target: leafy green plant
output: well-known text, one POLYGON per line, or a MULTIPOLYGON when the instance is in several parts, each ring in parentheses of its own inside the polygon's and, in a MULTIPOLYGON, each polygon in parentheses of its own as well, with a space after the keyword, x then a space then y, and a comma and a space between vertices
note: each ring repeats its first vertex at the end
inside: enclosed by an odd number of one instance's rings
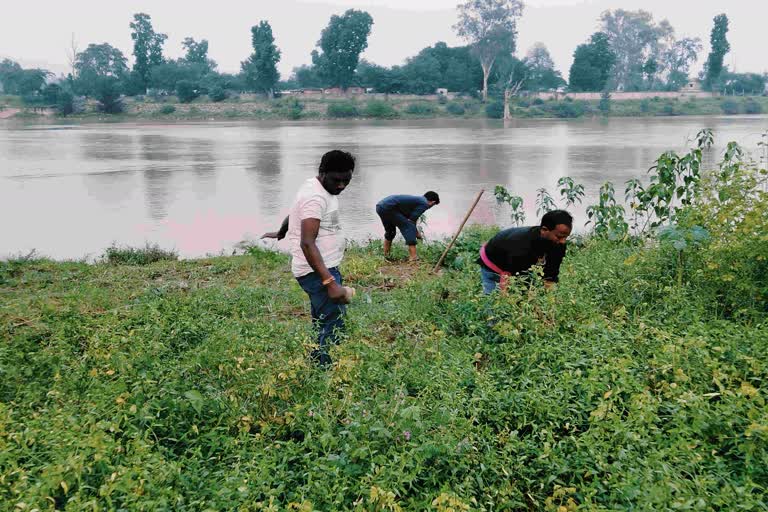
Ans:
POLYGON ((537 204, 537 216, 541 216, 545 213, 556 209, 557 207, 552 197, 545 188, 541 188, 537 190, 536 206, 537 204))
POLYGON ((580 204, 585 193, 583 184, 577 184, 572 178, 565 176, 567 177, 562 177, 558 180, 557 185, 560 189, 561 199, 565 201, 564 208, 574 207, 577 202, 580 204))
POLYGON ((672 151, 664 152, 649 170, 650 176, 650 184, 644 188, 638 179, 628 180, 625 195, 633 210, 633 225, 643 232, 649 227, 656 227, 673 220, 676 213, 681 207, 690 205, 701 176, 702 151, 712 145, 714 140, 712 130, 704 129, 697 134, 695 147, 682 156, 672 151))
POLYGON ((173 105, 164 105, 160 108, 159 112, 164 115, 167 115, 172 114, 176 112, 176 107, 173 105))
POLYGON ((662 245, 666 245, 672 247, 675 251, 677 255, 676 259, 677 263, 677 282, 678 286, 682 286, 683 282, 683 275, 685 267, 685 257, 688 251, 699 249, 702 245, 710 239, 710 235, 708 231, 701 226, 695 225, 689 228, 683 227, 678 225, 670 224, 671 225, 661 226, 658 230, 658 237, 662 245))
POLYGON ((587 225, 592 224, 595 235, 599 237, 605 237, 611 240, 620 240, 626 237, 628 233, 628 225, 624 218, 625 209, 615 201, 615 190, 612 182, 606 182, 600 187, 598 204, 587 206, 586 213, 588 218, 587 225))
POLYGON ((511 194, 506 188, 498 184, 494 189, 494 194, 498 204, 502 204, 504 203, 508 204, 511 210, 510 213, 510 217, 513 224, 517 226, 521 225, 525 220, 526 216, 525 215, 523 201, 522 197, 511 194))

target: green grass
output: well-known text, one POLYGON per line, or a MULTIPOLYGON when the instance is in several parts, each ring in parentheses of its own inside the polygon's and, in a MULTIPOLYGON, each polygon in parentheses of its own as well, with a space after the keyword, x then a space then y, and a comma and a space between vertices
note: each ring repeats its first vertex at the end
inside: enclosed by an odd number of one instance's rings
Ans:
MULTIPOLYGON (((439 243, 419 248, 424 261, 420 266, 384 262, 379 241, 349 249, 341 269, 346 282, 359 290, 349 311, 347 337, 331 352, 336 365, 326 372, 310 365, 307 354, 313 345, 306 297, 293 278, 285 255, 254 249, 248 255, 184 261, 162 259, 145 265, 93 264, 22 259, 0 264, 0 510, 422 510, 669 510, 765 510, 768 481, 768 409, 765 404, 768 340, 764 311, 744 322, 720 317, 698 295, 693 284, 675 287, 674 258, 657 247, 589 240, 569 250, 558 287, 548 294, 538 286, 490 299, 479 294, 478 267, 468 262, 489 231, 470 230, 447 259, 450 267, 437 277, 428 272, 444 246, 439 243)), ((405 259, 405 249, 396 243, 395 255, 405 259)))

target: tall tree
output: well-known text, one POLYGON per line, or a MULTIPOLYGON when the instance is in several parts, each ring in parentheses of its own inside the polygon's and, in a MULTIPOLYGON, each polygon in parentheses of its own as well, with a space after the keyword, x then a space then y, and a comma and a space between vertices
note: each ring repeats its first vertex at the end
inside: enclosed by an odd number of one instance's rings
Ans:
POLYGON ((91 97, 95 93, 98 79, 104 77, 114 77, 121 80, 128 71, 126 58, 121 51, 107 43, 100 44, 89 44, 87 48, 76 55, 74 67, 75 73, 75 82, 77 91, 91 97))
POLYGON ((193 37, 186 37, 182 42, 182 46, 185 50, 184 60, 189 63, 194 64, 199 64, 209 66, 210 62, 208 58, 208 51, 209 43, 205 38, 198 43, 193 37))
POLYGON ((16 94, 24 96, 33 95, 41 90, 45 83, 47 78, 54 74, 46 70, 37 68, 24 69, 16 62, 9 59, 4 59, 0 64, 0 81, 6 94, 16 94))
POLYGON ((488 92, 488 80, 495 61, 501 53, 513 53, 515 49, 517 32, 516 28, 517 20, 522 14, 523 5, 521 0, 466 0, 466 2, 458 5, 459 17, 458 21, 454 28, 458 35, 469 42, 478 56, 483 70, 483 100, 487 102, 488 92))
POLYGON ((246 61, 241 62, 241 68, 247 83, 253 90, 262 91, 271 97, 280 77, 276 66, 281 57, 281 53, 274 43, 274 39, 271 27, 268 21, 262 20, 259 25, 251 27, 253 53, 246 61))
POLYGON ((675 41, 665 52, 662 57, 663 67, 666 74, 666 89, 671 90, 677 90, 688 82, 688 75, 691 64, 697 60, 698 54, 702 48, 701 40, 698 38, 684 38, 675 41))
POLYGON ((526 79, 521 85, 522 89, 537 91, 555 89, 565 84, 565 80, 561 76, 560 72, 554 69, 554 63, 548 50, 543 43, 537 42, 529 49, 523 62, 527 68, 526 79))
POLYGON ((664 48, 664 42, 669 40, 675 31, 666 19, 656 24, 651 13, 642 10, 632 11, 617 9, 613 11, 605 11, 601 16, 602 30, 608 37, 612 49, 616 56, 616 60, 613 70, 613 77, 617 88, 624 90, 641 90, 645 85, 644 72, 651 70, 652 65, 643 69, 650 61, 658 61, 664 48))
POLYGON ((162 47, 167 38, 167 34, 156 33, 153 28, 151 22, 151 17, 144 13, 138 13, 134 15, 134 21, 130 22, 130 27, 133 31, 131 37, 134 43, 133 49, 133 53, 135 60, 133 68, 142 82, 145 89, 149 82, 152 67, 159 65, 163 62, 162 47))
POLYGON ((354 74, 359 62, 360 54, 368 47, 368 39, 373 23, 373 18, 365 11, 349 9, 341 16, 333 15, 327 26, 322 32, 317 45, 322 51, 312 50, 312 61, 323 79, 329 84, 345 90, 352 84, 354 74))
POLYGON ((589 43, 578 46, 574 53, 574 61, 570 69, 569 78, 569 88, 573 91, 601 91, 606 88, 613 67, 616 61, 616 56, 611 47, 607 35, 601 32, 597 32, 591 35, 589 43))
POLYGON ((7 94, 16 94, 16 83, 20 77, 23 68, 16 62, 6 58, 0 64, 0 84, 2 84, 3 91, 7 94))
POLYGON ((724 66, 723 64, 725 55, 730 51, 730 45, 726 37, 729 28, 728 25, 729 21, 725 14, 720 14, 713 19, 714 25, 710 37, 711 50, 705 65, 705 86, 710 89, 717 87, 717 83, 723 71, 724 66))

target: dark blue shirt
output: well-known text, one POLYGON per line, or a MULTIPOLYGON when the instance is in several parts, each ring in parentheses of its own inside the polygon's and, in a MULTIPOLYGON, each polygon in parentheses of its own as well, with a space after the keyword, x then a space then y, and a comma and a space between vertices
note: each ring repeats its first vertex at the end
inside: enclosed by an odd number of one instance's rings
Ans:
POLYGON ((386 212, 397 212, 409 219, 415 222, 429 207, 427 200, 424 196, 404 195, 391 195, 381 200, 376 206, 386 212))

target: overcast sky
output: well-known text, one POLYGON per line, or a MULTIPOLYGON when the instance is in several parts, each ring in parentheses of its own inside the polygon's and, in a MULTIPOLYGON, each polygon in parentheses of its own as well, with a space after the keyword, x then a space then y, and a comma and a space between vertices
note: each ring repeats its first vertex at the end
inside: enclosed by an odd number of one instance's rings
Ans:
MULTIPOLYGON (((282 58, 278 66, 283 78, 287 78, 293 67, 311 62, 310 54, 332 14, 341 14, 348 8, 364 9, 372 15, 374 24, 364 58, 381 65, 389 66, 402 63, 425 47, 442 40, 451 46, 463 44, 455 35, 452 26, 456 21, 456 0, 253 0, 246 2, 227 0, 192 2, 188 0, 39 0, 22 2, 5 2, 0 30, 0 58, 12 58, 26 67, 43 67, 60 74, 68 69, 67 51, 73 34, 81 51, 90 43, 107 42, 119 48, 130 60, 132 48, 129 26, 133 13, 144 12, 151 15, 154 29, 169 36, 164 49, 167 57, 182 56, 181 41, 188 36, 209 41, 209 56, 218 62, 220 71, 235 73, 250 51, 250 27, 265 19, 271 24, 282 58)), ((607 9, 649 10, 657 21, 668 18, 679 37, 700 37, 705 45, 695 69, 700 68, 709 50, 709 34, 715 14, 726 13, 730 21, 729 41, 732 49, 725 62, 737 71, 767 72, 768 65, 768 0, 527 0, 519 26, 518 53, 523 55, 533 43, 540 41, 548 47, 558 68, 566 78, 574 49, 599 27, 598 18, 607 9)))

